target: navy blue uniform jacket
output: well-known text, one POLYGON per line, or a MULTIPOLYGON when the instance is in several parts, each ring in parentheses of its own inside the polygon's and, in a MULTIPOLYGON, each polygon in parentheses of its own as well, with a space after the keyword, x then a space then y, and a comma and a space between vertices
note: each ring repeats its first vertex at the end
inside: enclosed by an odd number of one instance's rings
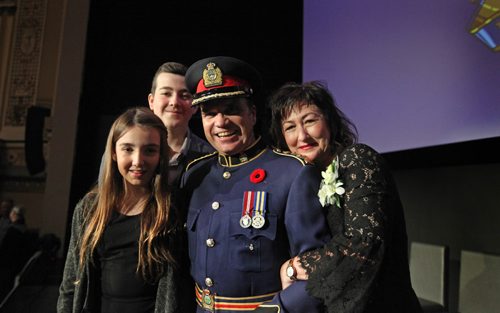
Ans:
MULTIPOLYGON (((181 187, 188 200, 183 205, 188 205, 187 225, 191 274, 197 284, 203 289, 209 289, 211 293, 226 297, 243 297, 261 295, 279 291, 281 287, 279 272, 281 264, 287 259, 300 253, 323 245, 330 239, 329 230, 317 194, 321 177, 318 169, 297 157, 271 150, 258 143, 242 155, 229 157, 215 153, 197 160, 190 165, 181 182, 181 187), (240 226, 245 191, 266 191, 267 201, 264 227, 260 229, 251 227, 245 228, 240 226), (259 183, 250 182, 250 177, 256 169, 263 169, 266 177, 259 183)), ((305 282, 295 282, 292 286, 279 293, 273 298, 272 303, 280 306, 282 312, 321 312, 321 304, 315 299, 309 296, 304 288, 305 282)), ((197 312, 204 312, 200 307, 197 312)))

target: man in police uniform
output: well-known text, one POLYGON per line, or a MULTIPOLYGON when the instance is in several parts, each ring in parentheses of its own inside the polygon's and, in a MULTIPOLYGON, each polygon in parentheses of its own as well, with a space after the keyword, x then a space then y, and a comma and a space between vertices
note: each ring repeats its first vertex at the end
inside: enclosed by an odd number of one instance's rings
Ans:
POLYGON ((307 294, 304 281, 299 281, 282 291, 279 273, 280 267, 290 256, 321 246, 329 239, 329 233, 317 195, 320 180, 319 171, 298 157, 269 149, 254 132, 256 120, 256 106, 253 102, 254 94, 261 84, 260 75, 254 67, 238 59, 220 56, 203 59, 193 64, 186 73, 186 82, 189 90, 194 95, 193 104, 200 107, 205 137, 217 151, 190 163, 181 183, 188 207, 187 225, 191 273, 196 283, 197 312, 237 312, 246 311, 273 312, 322 312, 321 303, 307 294))

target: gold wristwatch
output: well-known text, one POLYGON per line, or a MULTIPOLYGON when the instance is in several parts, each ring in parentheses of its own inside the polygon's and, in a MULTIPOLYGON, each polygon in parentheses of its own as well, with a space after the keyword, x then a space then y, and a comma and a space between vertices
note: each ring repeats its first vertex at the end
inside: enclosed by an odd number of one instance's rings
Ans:
POLYGON ((286 274, 289 279, 293 281, 297 280, 297 271, 294 266, 293 263, 293 259, 294 258, 290 259, 288 265, 286 269, 286 274))

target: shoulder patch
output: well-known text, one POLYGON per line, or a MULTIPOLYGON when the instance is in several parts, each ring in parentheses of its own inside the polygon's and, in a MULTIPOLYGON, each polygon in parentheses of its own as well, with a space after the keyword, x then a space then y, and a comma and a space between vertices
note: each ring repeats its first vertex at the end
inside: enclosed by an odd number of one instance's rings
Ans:
POLYGON ((214 152, 207 154, 193 160, 189 163, 187 165, 185 169, 186 172, 191 166, 192 166, 200 161, 216 155, 219 152, 215 151, 214 152))
POLYGON ((276 154, 293 158, 301 162, 303 166, 304 165, 311 164, 311 163, 301 156, 296 154, 294 154, 288 151, 283 151, 279 149, 273 149, 273 152, 276 154))

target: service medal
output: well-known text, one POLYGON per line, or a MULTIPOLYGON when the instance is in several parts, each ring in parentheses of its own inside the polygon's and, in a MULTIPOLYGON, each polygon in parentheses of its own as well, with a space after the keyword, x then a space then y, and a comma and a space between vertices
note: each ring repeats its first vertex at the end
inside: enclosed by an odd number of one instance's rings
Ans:
POLYGON ((252 219, 252 226, 257 229, 259 229, 263 227, 265 223, 265 218, 261 215, 254 215, 252 219))
POLYGON ((240 226, 243 228, 249 228, 252 224, 252 218, 248 215, 246 214, 242 216, 240 220, 240 226))

